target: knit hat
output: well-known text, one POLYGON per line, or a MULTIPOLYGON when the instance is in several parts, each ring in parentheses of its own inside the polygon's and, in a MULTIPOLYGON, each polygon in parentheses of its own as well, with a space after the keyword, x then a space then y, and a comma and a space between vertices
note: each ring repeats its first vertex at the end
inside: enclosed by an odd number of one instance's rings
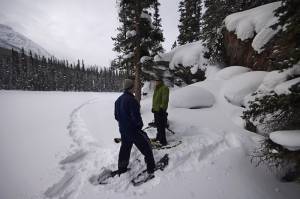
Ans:
POLYGON ((129 90, 133 88, 134 86, 134 81, 130 79, 125 79, 123 83, 123 89, 125 90, 129 90))

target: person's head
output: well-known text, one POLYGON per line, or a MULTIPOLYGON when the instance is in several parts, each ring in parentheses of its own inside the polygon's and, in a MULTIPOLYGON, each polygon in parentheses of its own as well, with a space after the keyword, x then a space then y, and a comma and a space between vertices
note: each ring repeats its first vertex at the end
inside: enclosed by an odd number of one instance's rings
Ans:
POLYGON ((158 76, 156 76, 155 80, 155 84, 156 86, 159 85, 163 83, 163 81, 162 77, 158 76))
POLYGON ((134 81, 131 79, 125 79, 123 83, 123 90, 126 91, 133 93, 134 91, 134 81))

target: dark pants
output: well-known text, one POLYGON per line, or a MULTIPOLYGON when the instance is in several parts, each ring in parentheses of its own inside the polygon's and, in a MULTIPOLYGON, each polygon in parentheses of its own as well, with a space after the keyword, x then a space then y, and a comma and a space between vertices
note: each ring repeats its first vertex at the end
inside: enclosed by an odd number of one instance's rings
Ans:
POLYGON ((156 139, 160 141, 161 144, 165 145, 167 144, 166 135, 166 130, 165 130, 167 126, 167 113, 164 111, 154 112, 154 118, 155 124, 157 128, 157 134, 156 139))
POLYGON ((149 138, 145 134, 141 133, 136 134, 131 140, 123 139, 122 140, 119 155, 118 167, 119 171, 123 171, 127 169, 129 162, 130 157, 131 149, 133 145, 134 144, 144 156, 145 162, 147 166, 147 172, 149 173, 153 173, 155 168, 155 162, 149 138))

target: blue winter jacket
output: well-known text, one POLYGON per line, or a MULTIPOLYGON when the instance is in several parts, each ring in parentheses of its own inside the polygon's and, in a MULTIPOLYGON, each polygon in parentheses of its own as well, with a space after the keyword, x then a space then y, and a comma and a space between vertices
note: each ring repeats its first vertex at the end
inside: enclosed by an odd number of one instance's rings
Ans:
POLYGON ((140 132, 143 126, 143 123, 140 112, 140 106, 138 102, 135 98, 134 95, 129 92, 126 91, 116 100, 115 105, 115 110, 114 112, 115 118, 118 122, 121 135, 122 139, 128 140, 132 140, 136 134, 140 132))

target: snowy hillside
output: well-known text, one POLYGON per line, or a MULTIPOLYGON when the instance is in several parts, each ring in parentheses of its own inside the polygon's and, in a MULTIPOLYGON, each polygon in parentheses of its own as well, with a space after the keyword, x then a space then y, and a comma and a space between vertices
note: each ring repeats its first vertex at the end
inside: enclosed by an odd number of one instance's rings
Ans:
POLYGON ((47 51, 37 44, 32 41, 21 34, 15 31, 10 27, 2 24, 0 24, 0 47, 8 49, 10 49, 14 48, 16 50, 21 50, 23 47, 27 54, 28 53, 30 49, 32 52, 42 56, 51 57, 51 54, 47 52, 47 51))
MULTIPOLYGON (((1 132, 0 147, 0 157, 2 163, 0 167, 0 198, 21 199, 60 198, 68 199, 125 198, 168 198, 177 199, 188 198, 231 199, 235 198, 264 199, 298 199, 300 192, 299 185, 279 182, 275 174, 270 172, 265 167, 256 167, 251 163, 248 156, 263 137, 244 130, 242 121, 239 117, 244 109, 230 103, 225 99, 226 87, 233 78, 247 73, 253 74, 240 67, 241 73, 237 74, 237 66, 232 71, 228 69, 205 81, 171 91, 171 99, 168 111, 171 129, 175 131, 175 135, 167 134, 168 142, 181 140, 182 144, 175 148, 167 150, 155 150, 154 155, 156 160, 168 152, 170 159, 168 167, 163 171, 156 172, 154 179, 139 187, 133 187, 129 180, 145 167, 141 154, 134 147, 131 155, 130 172, 118 177, 112 178, 108 185, 100 186, 92 185, 89 181, 90 177, 97 175, 104 167, 116 169, 119 146, 112 141, 114 137, 119 137, 117 124, 113 116, 114 101, 118 97, 119 93, 80 93, 0 91, 1 108, 0 119, 1 132), (226 79, 221 79, 222 74, 226 74, 226 79), (192 103, 192 107, 186 106, 192 103)), ((151 109, 151 96, 142 100, 142 116, 145 124, 153 120, 151 109)), ((155 129, 147 131, 150 137, 155 136, 155 129)), ((249 94, 254 89, 250 86, 245 86, 249 94)))

